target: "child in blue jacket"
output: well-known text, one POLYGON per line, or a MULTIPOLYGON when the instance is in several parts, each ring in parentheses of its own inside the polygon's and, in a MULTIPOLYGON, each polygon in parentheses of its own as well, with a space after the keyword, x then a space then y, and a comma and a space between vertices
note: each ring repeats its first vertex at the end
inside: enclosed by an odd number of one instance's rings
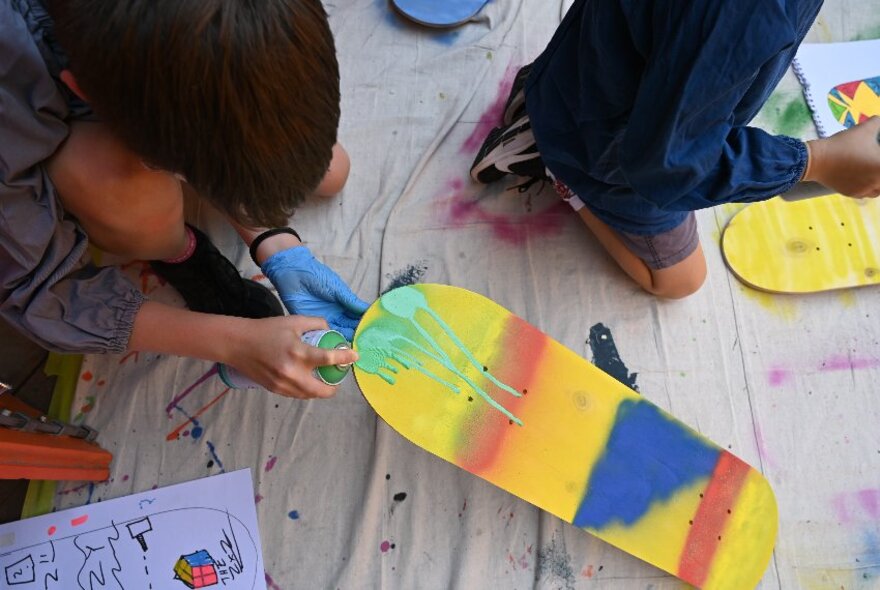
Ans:
POLYGON ((681 298, 698 290, 706 277, 706 265, 697 235, 694 211, 723 203, 760 201, 788 191, 801 180, 815 180, 838 192, 855 197, 873 197, 880 193, 880 146, 876 145, 880 119, 874 119, 831 138, 806 142, 748 126, 786 70, 821 7, 822 0, 576 0, 540 58, 519 72, 505 110, 505 125, 490 132, 470 171, 475 181, 492 182, 507 174, 550 180, 624 271, 647 291, 666 298, 681 298))

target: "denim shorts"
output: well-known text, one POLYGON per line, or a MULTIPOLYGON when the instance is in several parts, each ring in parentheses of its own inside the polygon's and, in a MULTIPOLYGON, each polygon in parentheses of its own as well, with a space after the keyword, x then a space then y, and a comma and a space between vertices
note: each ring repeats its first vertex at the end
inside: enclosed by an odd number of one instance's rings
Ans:
POLYGON ((643 260, 650 269, 657 270, 670 267, 682 261, 695 251, 699 243, 695 213, 691 211, 682 223, 676 227, 656 235, 640 235, 628 233, 612 229, 621 239, 630 251, 643 260))

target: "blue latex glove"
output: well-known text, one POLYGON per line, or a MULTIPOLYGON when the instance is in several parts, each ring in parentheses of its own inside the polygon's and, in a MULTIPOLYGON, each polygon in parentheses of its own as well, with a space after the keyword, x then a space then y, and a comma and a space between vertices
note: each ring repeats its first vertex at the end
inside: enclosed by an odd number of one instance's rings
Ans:
POLYGON ((331 328, 338 331, 351 341, 360 319, 368 307, 367 303, 358 298, 335 272, 317 260, 306 246, 297 246, 276 253, 265 260, 260 268, 276 288, 283 303, 291 314, 315 316, 324 318, 331 328))

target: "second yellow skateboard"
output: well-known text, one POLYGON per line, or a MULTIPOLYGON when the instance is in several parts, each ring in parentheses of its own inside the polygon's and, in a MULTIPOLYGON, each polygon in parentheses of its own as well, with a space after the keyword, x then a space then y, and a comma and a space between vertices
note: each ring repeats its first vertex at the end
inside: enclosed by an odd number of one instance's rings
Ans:
POLYGON ((880 279, 880 201, 872 199, 858 200, 834 194, 825 197, 800 201, 788 202, 778 198, 750 205, 734 216, 723 233, 722 248, 727 265, 737 278, 749 286, 764 291, 782 293, 808 293, 878 284, 880 279))

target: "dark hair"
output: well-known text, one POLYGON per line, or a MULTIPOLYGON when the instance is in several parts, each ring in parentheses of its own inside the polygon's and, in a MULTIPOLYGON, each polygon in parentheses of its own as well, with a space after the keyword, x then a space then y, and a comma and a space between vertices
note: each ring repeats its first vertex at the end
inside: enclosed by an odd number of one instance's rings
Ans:
POLYGON ((333 38, 321 0, 55 0, 51 7, 57 37, 68 54, 72 73, 97 113, 125 143, 151 165, 182 174, 194 188, 223 211, 243 223, 261 226, 286 225, 297 204, 317 187, 329 166, 339 120, 339 75, 333 38))

